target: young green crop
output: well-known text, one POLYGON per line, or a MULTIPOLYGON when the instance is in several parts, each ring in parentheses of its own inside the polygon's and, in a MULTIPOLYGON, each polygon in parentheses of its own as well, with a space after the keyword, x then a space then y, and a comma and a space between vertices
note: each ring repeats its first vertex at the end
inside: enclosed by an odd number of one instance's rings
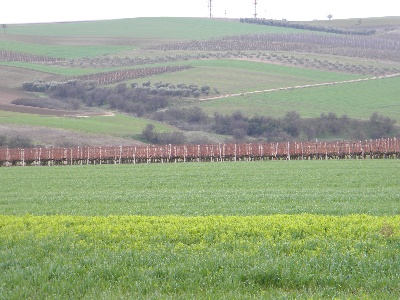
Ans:
POLYGON ((241 111, 247 115, 267 115, 282 116, 290 110, 296 111, 303 117, 319 117, 321 113, 335 112, 338 116, 345 115, 354 118, 367 119, 375 112, 396 120, 399 114, 399 110, 397 105, 400 82, 400 77, 391 78, 357 82, 308 88, 289 90, 284 90, 265 93, 251 94, 202 102, 198 105, 211 115, 216 112, 226 114, 230 114, 236 111, 241 111))
POLYGON ((35 44, 31 43, 8 41, 0 40, 0 47, 5 51, 9 51, 27 54, 39 55, 44 56, 50 57, 72 59, 76 58, 91 57, 113 54, 119 52, 130 50, 133 48, 130 46, 96 45, 56 45, 48 44, 48 41, 44 41, 42 45, 39 37, 35 44))
MULTIPOLYGON (((330 72, 285 66, 276 65, 267 63, 254 62, 242 60, 226 59, 213 59, 211 60, 196 60, 185 62, 185 64, 195 67, 183 73, 178 72, 173 74, 162 74, 151 77, 143 78, 143 80, 150 80, 154 82, 160 81, 165 82, 172 82, 176 84, 182 83, 191 84, 194 82, 200 82, 216 88, 223 94, 242 93, 275 88, 284 88, 294 86, 355 79, 365 77, 362 75, 348 74, 336 72, 330 72)), ((222 104, 220 100, 214 100, 204 104, 205 107, 214 103, 218 105, 222 104)), ((228 102, 236 98, 227 98, 228 102)), ((252 106, 247 103, 248 109, 252 106)), ((230 109, 234 111, 235 107, 230 109)))
POLYGON ((54 167, 24 167, 0 168, 1 187, 0 213, 22 215, 28 213, 37 215, 50 214, 87 215, 187 215, 261 215, 283 213, 291 214, 304 213, 339 215, 362 213, 374 215, 394 215, 399 214, 400 187, 398 183, 398 171, 400 160, 330 160, 326 161, 275 161, 161 164, 76 166, 54 167))
POLYGON ((400 229, 399 209, 398 160, 332 160, 328 161, 287 161, 83 166, 0 168, 2 191, 0 202, 0 295, 5 299, 38 298, 176 299, 311 298, 376 298, 395 299, 400 297, 398 284, 400 271, 399 255, 400 229))
POLYGON ((6 112, 0 112, 0 123, 9 124, 17 124, 48 127, 53 128, 59 128, 86 133, 101 134, 120 137, 127 137, 135 135, 140 135, 146 125, 150 123, 154 125, 157 132, 169 132, 175 130, 171 126, 161 124, 157 122, 145 119, 119 114, 118 113, 113 116, 101 116, 83 117, 81 118, 45 116, 29 114, 6 112))
MULTIPOLYGON (((51 24, 36 24, 8 26, 7 31, 9 34, 33 36, 40 40, 40 36, 90 37, 96 42, 93 38, 106 37, 134 38, 141 39, 160 39, 161 41, 170 40, 182 40, 207 39, 232 35, 255 33, 283 33, 304 32, 300 30, 279 27, 265 26, 261 26, 250 24, 246 24, 229 20, 201 18, 133 18, 131 19, 107 20, 88 22, 75 22, 51 24)), ((91 40, 85 40, 86 44, 91 40)))

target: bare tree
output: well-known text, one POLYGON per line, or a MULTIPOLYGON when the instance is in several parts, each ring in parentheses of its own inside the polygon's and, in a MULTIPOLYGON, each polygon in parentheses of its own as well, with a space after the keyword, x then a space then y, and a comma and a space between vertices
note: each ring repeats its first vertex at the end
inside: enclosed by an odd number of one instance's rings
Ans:
POLYGON ((330 14, 326 17, 330 20, 331 20, 331 19, 333 16, 334 15, 330 14))

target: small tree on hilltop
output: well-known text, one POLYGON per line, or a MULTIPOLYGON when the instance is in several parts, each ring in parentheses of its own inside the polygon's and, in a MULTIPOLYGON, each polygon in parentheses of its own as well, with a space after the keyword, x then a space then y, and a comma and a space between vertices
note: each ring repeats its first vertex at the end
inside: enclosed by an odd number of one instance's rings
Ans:
POLYGON ((330 14, 326 17, 330 20, 331 20, 333 16, 334 15, 330 14))

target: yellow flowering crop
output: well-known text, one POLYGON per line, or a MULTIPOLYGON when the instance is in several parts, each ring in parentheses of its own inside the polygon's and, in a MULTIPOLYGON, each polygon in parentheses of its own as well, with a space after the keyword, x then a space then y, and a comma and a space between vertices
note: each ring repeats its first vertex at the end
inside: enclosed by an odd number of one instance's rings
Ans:
POLYGON ((302 244, 308 240, 359 241, 375 238, 377 242, 387 239, 400 237, 400 216, 381 217, 364 215, 336 216, 328 216, 304 214, 300 215, 242 216, 211 216, 193 217, 171 216, 110 216, 106 217, 66 216, 0 216, 0 238, 6 240, 21 240, 29 237, 35 239, 69 237, 81 245, 90 245, 98 247, 110 247, 144 249, 156 248, 174 245, 179 248, 202 248, 208 245, 221 246, 228 244, 245 242, 256 246, 260 243, 273 243, 287 241, 302 244))
POLYGON ((0 268, 3 272, 0 278, 4 283, 0 288, 5 298, 25 299, 30 298, 51 298, 56 295, 66 299, 87 297, 88 290, 92 299, 110 298, 110 287, 115 298, 173 298, 188 299, 197 298, 207 292, 207 298, 218 298, 222 295, 251 295, 255 298, 273 298, 277 295, 294 297, 300 295, 304 298, 347 298, 356 296, 360 298, 398 298, 400 242, 400 216, 373 216, 365 215, 331 216, 303 214, 297 215, 241 216, 71 216, 67 215, 37 216, 28 215, 20 216, 0 215, 0 268))

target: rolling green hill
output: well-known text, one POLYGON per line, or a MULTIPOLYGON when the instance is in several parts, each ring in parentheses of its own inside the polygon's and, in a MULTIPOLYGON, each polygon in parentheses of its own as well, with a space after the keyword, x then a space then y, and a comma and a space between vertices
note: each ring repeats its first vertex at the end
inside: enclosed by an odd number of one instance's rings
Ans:
MULTIPOLYGON (((199 106, 211 117, 214 113, 229 114, 239 110, 249 117, 257 115, 276 117, 284 116, 288 111, 296 111, 304 118, 315 117, 328 112, 359 119, 368 119, 374 112, 396 119, 400 112, 398 100, 399 88, 399 77, 358 82, 356 80, 400 73, 400 63, 396 41, 399 24, 399 17, 362 19, 336 20, 310 22, 322 26, 376 29, 376 35, 361 37, 339 35, 333 42, 328 39, 336 35, 308 31, 288 28, 241 23, 237 20, 194 18, 144 18, 82 22, 39 24, 8 24, 5 33, 0 35, 0 109, 30 113, 29 107, 17 108, 11 104, 12 100, 20 98, 42 98, 44 94, 22 91, 22 82, 38 79, 46 81, 57 81, 88 74, 163 66, 185 65, 192 68, 183 71, 126 79, 112 84, 126 83, 129 88, 132 82, 140 86, 143 82, 193 85, 210 87, 209 95, 197 97, 173 97, 168 101, 175 109, 199 106), (319 86, 299 89, 295 87, 352 80, 348 83, 319 86), (314 44, 309 47, 297 42, 300 36, 314 44), (278 89, 261 93, 251 92, 278 89)), ((52 117, 41 118, 31 116, 24 118, 19 115, 0 117, 0 123, 61 128, 114 136, 137 136, 150 121, 137 117, 134 112, 125 117, 132 128, 122 128, 119 117, 96 117, 89 127, 77 119, 62 120, 52 117)), ((160 131, 181 131, 183 130, 161 124, 160 131)), ((78 115, 83 113, 71 111, 70 115, 78 115)), ((203 131, 192 126, 191 130, 203 131)), ((110 109, 106 105, 102 110, 110 109)))
POLYGON ((248 115, 270 115, 268 114, 283 116, 287 111, 292 110, 299 112, 302 117, 317 117, 322 113, 334 112, 339 115, 345 115, 362 119, 368 118, 372 112, 377 111, 384 115, 399 121, 398 116, 400 105, 398 96, 400 83, 400 77, 334 85, 322 86, 276 91, 225 98, 202 102, 200 106, 210 114, 217 112, 220 113, 232 113, 239 110, 248 115))
POLYGON ((235 20, 210 19, 202 18, 135 18, 133 19, 107 20, 102 21, 84 22, 58 23, 44 24, 10 25, 6 28, 8 34, 52 37, 56 36, 65 37, 113 37, 153 39, 165 40, 170 39, 174 40, 207 39, 230 35, 268 32, 273 33, 278 33, 297 32, 298 30, 275 27, 261 27, 256 25, 242 24, 235 20))

